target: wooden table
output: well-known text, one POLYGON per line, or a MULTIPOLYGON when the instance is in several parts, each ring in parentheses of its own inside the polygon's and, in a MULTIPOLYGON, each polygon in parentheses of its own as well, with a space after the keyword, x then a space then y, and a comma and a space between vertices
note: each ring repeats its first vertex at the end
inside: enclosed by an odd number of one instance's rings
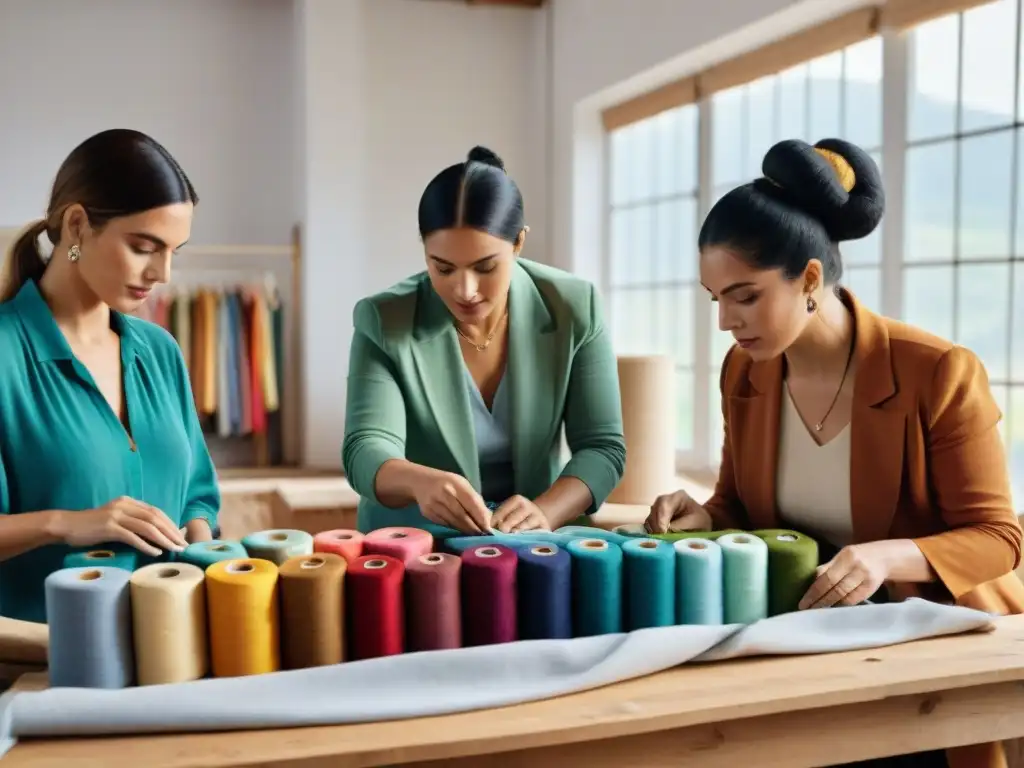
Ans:
POLYGON ((251 732, 24 741, 0 761, 0 768, 73 765, 77 768, 108 768, 115 765, 148 768, 186 768, 234 766, 277 766, 291 768, 346 768, 393 765, 446 768, 506 766, 589 766, 696 766, 717 768, 827 765, 888 755, 1024 736, 1024 617, 999 618, 996 630, 863 651, 805 657, 776 657, 684 666, 640 679, 545 701, 457 715, 372 724, 251 732))

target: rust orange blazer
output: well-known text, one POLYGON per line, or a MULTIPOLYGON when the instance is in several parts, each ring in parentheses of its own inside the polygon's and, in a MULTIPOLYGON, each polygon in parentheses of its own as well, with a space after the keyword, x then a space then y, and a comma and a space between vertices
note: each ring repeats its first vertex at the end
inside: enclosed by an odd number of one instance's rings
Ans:
MULTIPOLYGON (((1024 584, 1013 572, 1021 558, 1021 528, 1011 503, 1009 472, 998 425, 1001 414, 991 394, 985 369, 974 353, 925 332, 870 312, 845 289, 840 296, 854 315, 856 375, 852 411, 850 485, 854 543, 901 538, 914 539, 939 579, 933 584, 890 584, 890 592, 898 599, 913 595, 1002 614, 1024 613, 1024 584)), ((733 346, 723 364, 721 383, 725 436, 720 472, 714 494, 705 506, 719 528, 763 529, 782 526, 776 503, 776 478, 784 357, 754 363, 745 351, 733 346)), ((993 768, 1007 764, 999 744, 986 744, 947 751, 950 767, 993 768)))
MULTIPOLYGON (((984 367, 972 352, 902 323, 884 318, 864 308, 845 290, 841 298, 854 314, 856 375, 851 430, 851 502, 855 543, 905 537, 915 540, 940 580, 934 585, 892 585, 910 593, 1005 614, 1024 612, 1024 585, 1013 573, 1021 558, 1021 528, 1011 503, 1009 472, 998 425, 1001 415, 992 397, 984 367)), ((718 527, 769 528, 781 526, 776 503, 776 474, 784 358, 756 362, 735 346, 726 357, 721 378, 723 410, 726 430, 720 474, 713 496, 706 505, 718 527)))
MULTIPOLYGON (((1024 613, 1024 583, 1013 573, 1021 558, 1021 528, 1011 502, 1009 472, 998 425, 1001 414, 991 394, 985 369, 974 353, 925 332, 868 311, 845 289, 840 296, 854 315, 856 375, 852 408, 850 488, 855 543, 886 539, 913 538, 939 579, 933 584, 890 584, 890 592, 898 599, 913 595, 1002 614, 1024 613)), ((759 529, 781 527, 776 501, 776 475, 784 358, 755 362, 742 350, 734 346, 724 360, 721 381, 725 436, 720 473, 713 496, 705 505, 717 528, 759 529)), ((979 745, 947 752, 951 766, 992 767, 1006 765, 999 745, 979 745)))

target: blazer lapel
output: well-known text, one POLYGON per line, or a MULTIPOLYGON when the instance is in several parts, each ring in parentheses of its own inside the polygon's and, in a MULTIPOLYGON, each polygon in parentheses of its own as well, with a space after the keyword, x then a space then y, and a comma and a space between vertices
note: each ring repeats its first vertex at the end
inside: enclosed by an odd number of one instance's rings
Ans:
POLYGON ((548 447, 561 424, 560 402, 562 404, 568 368, 568 344, 559 344, 554 320, 536 283, 517 261, 514 267, 509 293, 509 343, 506 373, 510 387, 511 407, 510 419, 515 486, 523 495, 535 496, 543 492, 547 487, 534 487, 535 468, 548 458, 548 447))
POLYGON ((888 329, 880 318, 861 306, 852 295, 844 290, 841 297, 854 313, 856 333, 854 355, 856 374, 851 431, 850 486, 854 541, 858 543, 886 538, 899 501, 902 481, 905 441, 906 414, 902 408, 885 405, 897 392, 893 370, 888 329))
POLYGON ((748 372, 749 392, 731 396, 729 404, 729 443, 736 456, 738 490, 751 524, 755 529, 774 528, 779 526, 776 499, 776 478, 778 455, 781 396, 784 364, 781 356, 771 360, 752 363, 748 372))
POLYGON ((451 315, 426 279, 420 290, 416 324, 416 339, 412 347, 416 370, 429 408, 451 454, 463 475, 479 491, 481 487, 479 461, 471 410, 464 372, 464 363, 451 315))

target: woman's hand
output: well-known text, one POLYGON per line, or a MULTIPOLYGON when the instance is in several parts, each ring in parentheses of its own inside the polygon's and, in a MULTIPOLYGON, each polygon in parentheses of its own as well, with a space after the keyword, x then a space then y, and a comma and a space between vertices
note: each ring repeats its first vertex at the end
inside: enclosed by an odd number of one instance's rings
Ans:
POLYGON ((656 534, 672 531, 710 531, 713 527, 712 518, 702 505, 693 500, 685 490, 679 490, 674 493, 660 496, 656 499, 644 524, 647 531, 656 534))
POLYGON ((212 530, 207 520, 201 518, 197 518, 188 522, 185 527, 185 537, 188 543, 194 543, 212 541, 213 537, 212 530))
POLYGON ((454 473, 432 470, 416 482, 414 492, 416 503, 424 517, 437 524, 471 534, 485 534, 490 527, 490 513, 483 499, 476 491, 468 480, 454 473))
POLYGON ((504 501, 495 511, 491 520, 491 527, 505 533, 514 533, 538 530, 547 531, 551 530, 550 522, 543 511, 532 501, 520 495, 515 495, 504 501))
POLYGON ((187 543, 179 530, 165 513, 155 507, 129 497, 120 497, 96 509, 79 511, 61 511, 57 525, 59 540, 72 546, 81 547, 116 541, 123 542, 146 554, 158 557, 164 551, 182 552, 187 543))
POLYGON ((844 547, 831 561, 818 567, 816 578, 799 604, 799 609, 820 608, 857 605, 870 597, 889 578, 890 562, 889 541, 879 541, 844 547))

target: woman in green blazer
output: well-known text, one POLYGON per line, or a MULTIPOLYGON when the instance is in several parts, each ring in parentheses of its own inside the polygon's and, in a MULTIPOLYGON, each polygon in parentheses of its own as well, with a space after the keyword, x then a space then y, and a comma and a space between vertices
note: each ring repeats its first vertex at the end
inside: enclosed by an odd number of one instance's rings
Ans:
POLYGON ((621 478, 626 460, 616 362, 593 285, 564 272, 519 258, 526 234, 522 196, 497 155, 477 146, 463 162, 444 169, 426 187, 419 205, 419 227, 425 249, 426 270, 358 303, 354 312, 355 331, 351 347, 343 464, 350 483, 361 497, 357 526, 363 531, 394 525, 421 526, 428 522, 470 533, 553 529, 599 508, 621 478), (562 466, 562 427, 572 457, 562 466))

